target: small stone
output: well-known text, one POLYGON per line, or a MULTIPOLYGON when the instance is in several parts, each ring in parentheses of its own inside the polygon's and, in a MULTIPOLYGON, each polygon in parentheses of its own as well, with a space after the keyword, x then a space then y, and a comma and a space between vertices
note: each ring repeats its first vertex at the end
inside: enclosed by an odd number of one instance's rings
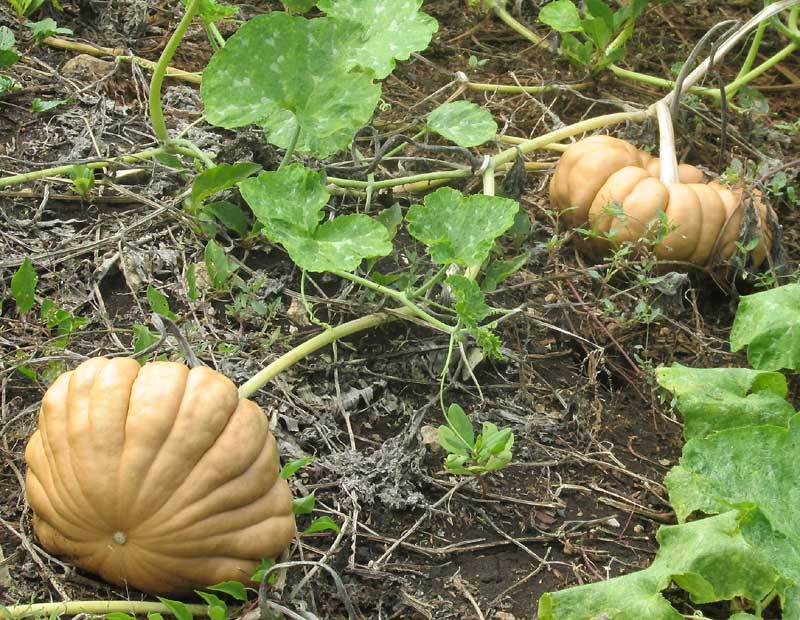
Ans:
POLYGON ((78 80, 84 82, 91 82, 99 80, 106 76, 114 69, 115 63, 103 60, 87 54, 79 54, 65 62, 61 69, 62 76, 71 79, 78 80))
POLYGON ((607 520, 605 523, 611 527, 618 528, 620 527, 620 523, 617 519, 612 517, 607 520))
POLYGON ((431 448, 436 448, 438 445, 438 428, 430 425, 426 425, 421 427, 420 432, 422 439, 422 443, 427 446, 431 448))
POLYGON ((0 548, 0 588, 9 588, 12 586, 13 582, 9 569, 4 563, 5 559, 3 553, 2 548, 0 548))
POLYGON ((300 327, 304 327, 310 325, 308 318, 306 307, 299 298, 292 298, 290 305, 286 312, 287 316, 291 322, 300 327))

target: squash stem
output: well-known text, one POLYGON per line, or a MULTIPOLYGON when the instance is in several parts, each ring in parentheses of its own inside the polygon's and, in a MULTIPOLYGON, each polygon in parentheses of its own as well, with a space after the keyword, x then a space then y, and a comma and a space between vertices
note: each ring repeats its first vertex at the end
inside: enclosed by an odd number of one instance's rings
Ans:
MULTIPOLYGON (((172 145, 169 149, 165 146, 149 149, 124 156, 108 158, 102 160, 89 162, 84 164, 90 169, 97 169, 110 167, 119 164, 136 164, 166 153, 176 153, 194 157, 199 156, 195 150, 190 151, 179 145, 172 145)), ((68 175, 76 164, 68 164, 0 178, 0 187, 16 185, 49 177, 68 175)))
POLYGON ((199 10, 200 0, 189 0, 185 13, 161 54, 151 77, 149 97, 149 110, 152 124, 156 137, 163 143, 168 142, 169 136, 162 107, 161 94, 163 83, 169 64, 194 17, 199 10))
POLYGON ((501 20, 513 30, 532 43, 536 46, 543 46, 545 42, 544 38, 536 34, 517 20, 505 9, 503 0, 487 0, 486 3, 501 20))
MULTIPOLYGON (((110 613, 127 613, 133 615, 141 615, 153 613, 170 614, 175 613, 164 604, 156 602, 138 601, 112 601, 90 600, 88 601, 73 601, 57 603, 27 604, 15 605, 6 607, 0 606, 0 620, 18 620, 23 618, 52 617, 63 615, 72 616, 80 614, 97 615, 104 615, 110 613)), ((208 616, 208 606, 205 605, 185 605, 194 616, 208 616)))
POLYGON ((738 77, 726 87, 726 97, 733 97, 740 88, 770 69, 790 55, 800 47, 800 43, 792 42, 760 64, 738 77))
MULTIPOLYGON (((154 69, 157 63, 137 56, 128 55, 123 48, 109 48, 70 40, 62 37, 51 36, 43 39, 42 43, 51 47, 83 53, 96 57, 111 57, 118 62, 129 62, 150 70, 154 69)), ((201 84, 201 74, 185 71, 171 67, 167 67, 165 76, 196 84, 201 84)))
MULTIPOLYGON (((727 40, 719 47, 714 55, 714 61, 717 65, 733 47, 744 37, 761 23, 769 19, 780 12, 797 4, 800 0, 780 0, 764 8, 729 36, 727 40)), ((674 97, 679 96, 705 76, 710 68, 710 57, 708 57, 686 77, 682 85, 681 93, 669 93, 664 99, 670 105, 674 97)))
POLYGON ((592 118, 558 129, 505 150, 493 157, 489 165, 490 169, 497 169, 502 165, 513 161, 519 152, 523 154, 539 149, 544 148, 548 145, 582 133, 609 126, 626 122, 640 122, 653 115, 653 111, 647 110, 613 113, 592 118))
POLYGON ((184 154, 193 154, 193 156, 203 162, 206 167, 210 168, 216 165, 209 155, 204 152, 192 142, 190 140, 181 138, 172 138, 167 145, 167 150, 170 152, 179 152, 174 149, 180 149, 180 152, 184 154))
MULTIPOLYGON (((240 398, 248 398, 281 373, 318 350, 338 340, 358 332, 363 331, 394 320, 400 316, 411 316, 411 311, 406 308, 401 308, 392 313, 380 312, 361 317, 326 330, 294 348, 264 368, 242 385, 239 389, 240 398)), ((0 620, 5 620, 1 614, 0 620)))
POLYGON ((299 122, 298 121, 290 139, 290 142, 285 152, 281 162, 278 168, 279 170, 283 168, 290 163, 298 142, 299 136, 301 129, 299 122))
POLYGON ((749 72, 752 68, 757 56, 763 37, 764 32, 767 26, 767 22, 761 22, 756 30, 745 60, 740 69, 737 75, 737 79, 749 72))
POLYGON ((660 168, 660 180, 667 186, 677 183, 679 179, 677 158, 676 154, 674 133, 670 109, 667 103, 662 99, 656 105, 659 128, 660 146, 659 144, 660 168))
POLYGON ((485 92, 511 94, 538 94, 556 91, 573 90, 583 90, 592 86, 595 83, 591 81, 585 81, 572 84, 550 84, 525 86, 513 85, 504 85, 466 81, 467 88, 471 90, 485 92))
POLYGON ((403 292, 383 286, 367 279, 345 271, 335 270, 330 273, 349 280, 387 296, 395 299, 404 305, 409 311, 435 328, 446 333, 453 333, 455 328, 437 319, 409 299, 403 292))

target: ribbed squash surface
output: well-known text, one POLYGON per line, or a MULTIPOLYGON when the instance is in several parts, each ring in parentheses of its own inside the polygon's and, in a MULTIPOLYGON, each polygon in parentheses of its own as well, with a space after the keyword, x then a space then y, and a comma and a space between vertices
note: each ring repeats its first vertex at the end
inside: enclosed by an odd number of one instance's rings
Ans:
MULTIPOLYGON (((550 205, 560 213, 560 218, 568 227, 592 230, 602 236, 580 237, 579 248, 597 260, 606 257, 614 247, 626 242, 637 243, 642 239, 656 237, 659 210, 663 212, 672 230, 652 249, 659 260, 688 262, 703 268, 732 257, 745 219, 747 197, 742 188, 729 188, 717 182, 703 183, 704 173, 693 165, 681 164, 678 168, 679 182, 666 185, 659 180, 660 160, 624 141, 610 136, 593 136, 571 144, 560 159, 550 185, 550 205)), ((752 255, 753 267, 760 266, 771 248, 772 236, 767 220, 768 209, 759 192, 753 191, 753 203, 758 216, 757 231, 759 242, 752 255)))
POLYGON ((262 558, 276 558, 290 543, 295 531, 291 490, 281 477, 276 443, 261 409, 254 402, 240 398, 232 381, 205 366, 190 369, 180 363, 156 362, 141 366, 131 358, 92 358, 60 376, 48 389, 41 403, 38 425, 26 448, 26 492, 34 513, 34 531, 44 548, 113 583, 156 594, 179 594, 226 580, 247 581, 262 558))

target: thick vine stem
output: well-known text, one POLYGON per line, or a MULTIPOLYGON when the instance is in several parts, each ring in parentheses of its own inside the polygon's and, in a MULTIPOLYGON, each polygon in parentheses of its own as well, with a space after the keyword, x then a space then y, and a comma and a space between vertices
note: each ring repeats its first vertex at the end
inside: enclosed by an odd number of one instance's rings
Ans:
POLYGON ((150 82, 149 103, 149 111, 155 135, 163 143, 170 141, 162 107, 161 94, 163 83, 169 64, 193 19, 199 10, 200 0, 190 0, 183 16, 164 49, 157 63, 150 82))
MULTIPOLYGON (((67 175, 76 164, 69 164, 0 178, 0 187, 4 187, 21 184, 53 176, 60 176, 67 175)), ((157 156, 168 152, 165 147, 157 147, 129 155, 84 163, 88 169, 97 169, 110 167, 116 164, 134 164, 151 159, 157 156)), ((186 152, 182 147, 176 147, 170 151, 196 156, 195 152, 186 152)))
MULTIPOLYGON (((110 57, 119 62, 129 62, 153 71, 157 63, 137 56, 131 56, 123 48, 109 48, 70 40, 62 37, 51 36, 43 39, 42 43, 55 48, 84 53, 99 58, 110 57)), ((201 74, 189 72, 171 67, 167 67, 165 76, 200 85, 201 81, 201 74)))
MULTIPOLYGON (((363 331, 394 320, 399 317, 412 315, 411 311, 405 307, 392 313, 384 312, 374 313, 342 324, 326 330, 289 351, 267 366, 239 387, 239 394, 241 398, 248 398, 281 373, 316 351, 338 340, 358 332, 363 331)), ((4 620, 1 614, 0 620, 4 620)))
POLYGON ((536 46, 542 46, 546 44, 544 38, 537 35, 528 28, 518 21, 505 9, 504 0, 486 0, 486 5, 507 25, 516 32, 531 42, 536 46))
POLYGON ((677 183, 679 179, 673 126, 671 112, 669 107, 663 99, 656 104, 656 108, 659 127, 659 134, 660 180, 667 186, 677 183))
MULTIPOLYGON (((110 613, 127 613, 133 615, 142 615, 152 613, 173 614, 169 607, 162 603, 141 601, 109 601, 91 600, 89 601, 73 601, 58 603, 26 604, 16 605, 6 607, 0 606, 0 620, 19 620, 24 618, 55 617, 62 615, 72 616, 77 615, 104 615, 110 613)), ((185 605, 194 616, 208 616, 208 607, 205 605, 185 605)))
POLYGON ((464 83, 471 90, 485 92, 511 94, 538 94, 556 91, 584 90, 595 84, 590 81, 585 81, 572 84, 550 84, 523 86, 517 85, 503 85, 468 81, 464 83))
POLYGON ((412 314, 421 319, 433 327, 446 333, 453 333, 454 329, 453 327, 435 318, 409 299, 404 293, 378 284, 370 280, 345 271, 334 270, 330 272, 344 279, 348 279, 360 285, 395 299, 404 305, 412 314))
POLYGON ((512 162, 516 158, 518 153, 524 154, 544 147, 552 143, 561 141, 579 134, 605 127, 626 122, 641 122, 653 114, 649 109, 640 111, 613 113, 592 118, 558 129, 505 150, 492 157, 489 167, 497 170, 501 165, 512 162))
MULTIPOLYGON (((734 32, 725 42, 721 44, 714 55, 714 64, 718 64, 735 45, 752 30, 765 21, 784 10, 800 3, 800 0, 781 0, 767 6, 734 32)), ((698 81, 704 77, 710 68, 711 57, 705 59, 702 63, 687 76, 682 85, 680 93, 669 93, 664 99, 668 104, 672 103, 673 98, 685 92, 698 81)))

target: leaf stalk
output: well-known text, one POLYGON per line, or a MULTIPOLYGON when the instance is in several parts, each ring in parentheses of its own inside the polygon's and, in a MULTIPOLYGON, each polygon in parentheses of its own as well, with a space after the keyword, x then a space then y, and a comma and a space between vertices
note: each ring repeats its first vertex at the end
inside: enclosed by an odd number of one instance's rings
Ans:
MULTIPOLYGON (((90 600, 86 601, 73 601, 56 603, 24 604, 5 607, 0 606, 0 620, 17 620, 30 617, 56 617, 62 615, 74 616, 79 614, 98 615, 104 615, 110 613, 126 613, 134 615, 140 615, 152 613, 173 614, 172 610, 164 604, 156 602, 140 601, 111 601, 90 600)), ((208 606, 199 605, 185 605, 194 616, 208 616, 208 606)))
POLYGON ((151 77, 149 97, 149 111, 154 132, 159 141, 165 143, 169 141, 169 135, 165 121, 161 98, 163 83, 169 64, 193 19, 199 10, 200 0, 189 0, 185 13, 161 54, 151 77))

